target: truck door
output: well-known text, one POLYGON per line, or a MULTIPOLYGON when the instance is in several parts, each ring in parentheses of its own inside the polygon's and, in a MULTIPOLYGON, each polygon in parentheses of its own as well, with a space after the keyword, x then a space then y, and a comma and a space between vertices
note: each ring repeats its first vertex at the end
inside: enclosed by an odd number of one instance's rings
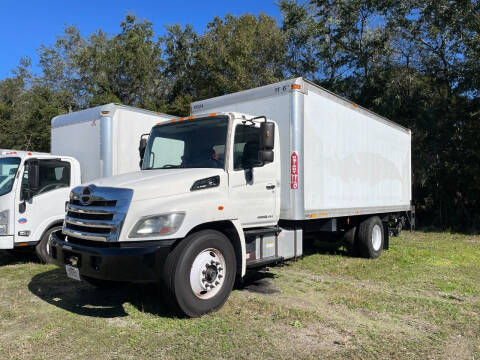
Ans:
POLYGON ((231 149, 229 178, 230 198, 241 223, 244 227, 264 226, 277 224, 279 216, 279 211, 277 202, 279 189, 277 185, 278 169, 279 163, 274 161, 273 163, 263 165, 258 162, 258 156, 260 133, 259 123, 254 124, 237 122, 239 123, 234 123, 233 130, 234 134, 231 149))
POLYGON ((68 199, 69 195, 71 178, 71 166, 70 162, 57 159, 30 159, 25 162, 22 177, 22 183, 16 195, 15 219, 15 242, 34 242, 40 240, 46 226, 57 220, 62 219, 65 213, 65 203, 68 199), (28 189, 28 175, 27 165, 33 161, 39 163, 39 188, 34 190, 28 189), (26 195, 29 190, 31 195, 26 195), (26 201, 27 197, 31 199, 26 201))

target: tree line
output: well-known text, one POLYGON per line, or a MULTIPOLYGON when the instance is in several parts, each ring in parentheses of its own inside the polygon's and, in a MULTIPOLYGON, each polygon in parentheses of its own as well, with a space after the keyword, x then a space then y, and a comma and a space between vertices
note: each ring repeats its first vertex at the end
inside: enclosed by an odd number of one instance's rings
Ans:
POLYGON ((100 30, 84 38, 76 26, 66 27, 54 44, 44 45, 39 49, 39 71, 33 72, 29 58, 24 58, 10 76, 0 81, 0 147, 46 151, 50 148, 50 119, 56 115, 102 104, 113 102, 179 115, 187 115, 193 101, 264 85, 291 77, 302 76, 412 130, 413 195, 419 223, 424 227, 477 232, 480 215, 480 0, 282 0, 278 3, 282 19, 275 19, 265 14, 216 17, 199 33, 190 25, 167 26, 162 37, 155 36, 151 22, 127 15, 120 25, 120 32, 110 35, 100 30))

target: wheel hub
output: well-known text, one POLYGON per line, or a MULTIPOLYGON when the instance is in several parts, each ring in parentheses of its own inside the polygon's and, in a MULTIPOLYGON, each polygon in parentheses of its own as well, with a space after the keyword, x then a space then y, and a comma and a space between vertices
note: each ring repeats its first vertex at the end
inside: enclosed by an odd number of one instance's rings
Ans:
POLYGON ((207 265, 206 268, 207 269, 206 272, 204 280, 210 283, 214 282, 216 280, 218 273, 216 266, 207 265))
POLYGON ((382 240, 382 232, 380 226, 377 224, 375 224, 372 230, 372 246, 375 251, 377 251, 380 249, 382 240))
POLYGON ((190 273, 190 282, 192 290, 197 297, 201 299, 208 299, 216 295, 220 290, 223 285, 225 277, 225 271, 226 267, 224 258, 220 251, 216 249, 205 249, 197 255, 193 262, 190 273))

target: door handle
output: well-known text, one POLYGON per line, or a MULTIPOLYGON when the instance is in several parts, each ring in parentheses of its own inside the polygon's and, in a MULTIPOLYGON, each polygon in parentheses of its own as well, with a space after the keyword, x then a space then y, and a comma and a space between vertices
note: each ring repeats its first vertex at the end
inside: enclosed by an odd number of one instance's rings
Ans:
POLYGON ((266 185, 266 187, 267 190, 271 190, 275 189, 275 185, 273 184, 270 184, 266 185))

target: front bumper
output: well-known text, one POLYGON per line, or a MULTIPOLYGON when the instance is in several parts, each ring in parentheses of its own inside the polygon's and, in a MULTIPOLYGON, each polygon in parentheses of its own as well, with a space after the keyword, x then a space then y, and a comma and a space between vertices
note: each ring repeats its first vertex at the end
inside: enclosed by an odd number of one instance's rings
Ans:
POLYGON ((51 262, 61 267, 72 264, 72 258, 79 269, 80 275, 103 280, 138 282, 159 281, 162 276, 164 264, 167 256, 173 248, 175 240, 161 241, 138 243, 113 243, 93 242, 75 243, 66 241, 62 232, 53 233, 49 243, 51 262))
POLYGON ((13 249, 14 247, 14 236, 2 236, 4 235, 0 236, 0 249, 2 250, 13 249))

